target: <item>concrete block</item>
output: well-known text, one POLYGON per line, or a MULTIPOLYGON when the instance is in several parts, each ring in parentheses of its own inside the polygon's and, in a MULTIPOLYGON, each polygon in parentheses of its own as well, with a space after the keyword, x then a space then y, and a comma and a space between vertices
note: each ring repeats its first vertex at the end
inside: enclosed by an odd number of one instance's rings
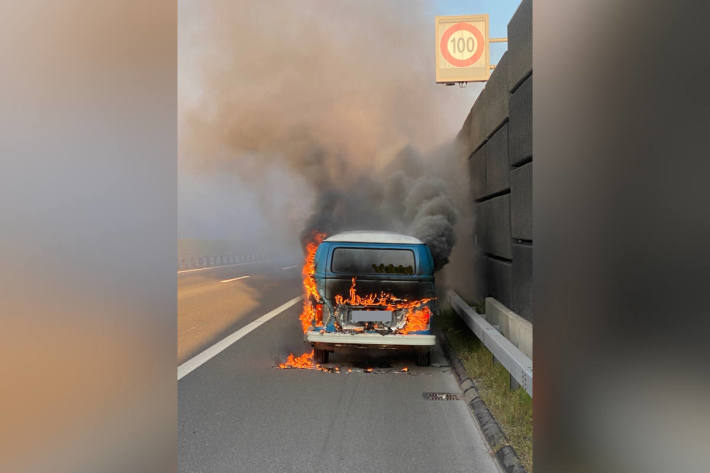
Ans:
POLYGON ((513 448, 509 445, 505 445, 495 453, 496 458, 502 470, 506 473, 526 473, 526 471, 513 448))
POLYGON ((482 197, 486 194, 486 145, 484 145, 471 155, 469 160, 470 180, 472 195, 473 199, 478 199, 482 197))
MULTIPOLYGON (((500 328, 500 332, 523 353, 532 360, 533 334, 532 323, 522 317, 497 298, 487 297, 485 301, 486 315, 486 320, 492 325, 497 324, 500 328)), ((513 261, 513 272, 515 265, 515 261, 513 261)))
POLYGON ((506 442, 505 436, 502 430, 496 420, 492 415, 483 401, 479 398, 472 400, 469 405, 473 413, 481 428, 483 434, 490 447, 495 451, 506 442))
POLYGON ((510 97, 509 138, 510 165, 518 164, 521 161, 532 156, 532 77, 530 75, 510 97))
POLYGON ((505 124, 491 136, 486 144, 486 177, 485 186, 486 194, 491 194, 510 188, 510 172, 508 146, 508 124, 505 124))
POLYGON ((464 157, 468 157, 473 150, 470 145, 470 136, 469 138, 470 131, 471 113, 470 109, 469 112, 464 122, 462 127, 459 131, 456 136, 455 142, 457 150, 461 151, 464 157))
POLYGON ((467 379, 467 375, 464 367, 461 362, 458 358, 451 359, 452 363, 452 368, 458 380, 461 381, 467 379))
POLYGON ((532 0, 523 0, 516 11, 508 24, 508 48, 507 52, 508 56, 508 90, 512 91, 521 80, 532 71, 532 0))
POLYGON ((475 399, 479 398, 479 394, 476 388, 474 387, 475 388, 471 388, 464 391, 464 401, 466 404, 470 404, 475 399))
MULTIPOLYGON (((473 240, 473 245, 470 251, 470 260, 471 264, 465 270, 455 271, 450 273, 446 271, 446 284, 455 288, 459 293, 470 301, 482 302, 488 293, 486 275, 486 257, 480 245, 480 238, 474 231, 473 240), (465 286, 464 290, 459 291, 460 286, 465 286)), ((451 266, 450 262, 445 268, 451 266)))
POLYGON ((493 258, 487 257, 487 271, 486 275, 488 283, 488 289, 489 295, 506 305, 510 306, 512 297, 512 264, 508 262, 498 260, 493 258))
POLYGON ((478 203, 474 203, 475 220, 474 239, 474 247, 483 254, 486 250, 485 231, 487 224, 487 209, 488 203, 485 201, 478 203))
POLYGON ((487 93, 485 88, 479 95, 473 105, 470 113, 469 130, 468 138, 470 143, 471 149, 475 149, 481 145, 485 141, 488 136, 485 124, 485 110, 487 102, 487 93))
POLYGON ((511 235, 510 222, 510 194, 505 194, 480 203, 478 208, 479 212, 477 219, 477 224, 478 242, 483 252, 507 259, 512 259, 511 235))
POLYGON ((504 53, 492 73, 485 86, 486 95, 484 112, 485 128, 485 133, 486 137, 490 136, 496 128, 500 126, 508 116, 509 102, 508 73, 508 66, 507 53, 504 53))
POLYGON ((532 212, 532 172, 533 164, 531 162, 513 170, 510 174, 511 196, 511 232, 513 239, 533 240, 532 223, 533 219, 532 212))
MULTIPOLYGON (((532 255, 533 249, 531 245, 513 244, 512 290, 512 307, 515 312, 532 323, 533 319, 532 294, 533 268, 532 255)), ((531 352, 528 356, 532 357, 531 352)))

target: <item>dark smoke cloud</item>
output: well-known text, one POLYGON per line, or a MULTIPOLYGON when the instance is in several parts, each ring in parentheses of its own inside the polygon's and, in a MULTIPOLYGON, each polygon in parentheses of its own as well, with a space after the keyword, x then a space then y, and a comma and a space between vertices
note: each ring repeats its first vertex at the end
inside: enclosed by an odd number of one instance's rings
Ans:
POLYGON ((332 234, 342 230, 362 229, 373 229, 403 232, 419 238, 430 247, 437 271, 447 263, 455 241, 454 225, 458 222, 458 212, 449 194, 449 188, 443 179, 427 173, 422 163, 423 159, 411 146, 406 146, 388 165, 388 169, 398 169, 389 175, 381 173, 373 177, 359 177, 351 184, 330 184, 318 193, 311 217, 306 222, 300 238, 306 243, 317 230, 332 234))
POLYGON ((411 233, 427 243, 431 250, 435 264, 435 269, 441 269, 449 260, 449 256, 453 247, 455 240, 453 225, 442 215, 428 215, 414 222, 411 228, 411 233))
POLYGON ((445 265, 455 241, 453 228, 459 217, 444 168, 452 163, 446 144, 460 128, 477 90, 450 88, 433 84, 433 16, 426 1, 338 2, 307 0, 296 2, 239 2, 216 0, 181 6, 181 50, 199 49, 200 53, 181 53, 181 61, 194 73, 181 82, 180 166, 190 172, 227 172, 236 174, 266 202, 270 194, 281 190, 260 186, 264 166, 281 165, 309 187, 291 198, 312 199, 312 213, 302 217, 302 227, 294 232, 277 213, 268 216, 278 231, 305 240, 316 230, 330 234, 349 229, 382 229, 415 235, 430 245, 438 269, 445 265))

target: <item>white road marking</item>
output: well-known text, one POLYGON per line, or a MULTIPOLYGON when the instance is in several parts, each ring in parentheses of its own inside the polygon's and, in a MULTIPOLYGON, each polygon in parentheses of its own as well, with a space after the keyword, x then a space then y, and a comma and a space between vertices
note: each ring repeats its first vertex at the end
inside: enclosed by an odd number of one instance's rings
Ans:
POLYGON ((250 275, 244 275, 246 276, 242 276, 229 279, 222 280, 219 282, 223 283, 226 283, 242 279, 250 277, 250 275))
POLYGON ((295 265, 286 266, 281 268, 283 270, 292 269, 290 268, 294 268, 298 265, 293 264, 295 265))
POLYGON ((178 381, 194 370, 196 369, 249 333, 294 305, 303 298, 299 296, 292 299, 255 320, 200 353, 177 367, 177 379, 178 381))
POLYGON ((230 267, 239 266, 249 264, 257 263, 257 261, 253 261, 249 262, 245 262, 225 265, 216 266, 200 268, 184 270, 181 270, 177 271, 178 274, 201 271, 216 269, 230 267))

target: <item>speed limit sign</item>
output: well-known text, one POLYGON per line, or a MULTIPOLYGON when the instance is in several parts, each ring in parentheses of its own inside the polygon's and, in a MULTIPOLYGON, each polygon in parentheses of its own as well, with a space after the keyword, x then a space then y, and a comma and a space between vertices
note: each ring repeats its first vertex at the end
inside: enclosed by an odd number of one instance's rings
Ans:
POLYGON ((488 15, 471 15, 467 16, 444 16, 436 17, 436 82, 441 83, 479 81, 487 81, 489 74, 488 19, 488 15))

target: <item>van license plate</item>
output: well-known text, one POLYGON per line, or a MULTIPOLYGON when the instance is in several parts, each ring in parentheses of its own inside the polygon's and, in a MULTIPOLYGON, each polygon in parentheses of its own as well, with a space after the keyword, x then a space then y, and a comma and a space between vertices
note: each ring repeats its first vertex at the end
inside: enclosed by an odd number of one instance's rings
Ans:
POLYGON ((351 322, 355 323, 358 322, 391 322, 392 318, 392 311, 378 310, 351 310, 351 322))

